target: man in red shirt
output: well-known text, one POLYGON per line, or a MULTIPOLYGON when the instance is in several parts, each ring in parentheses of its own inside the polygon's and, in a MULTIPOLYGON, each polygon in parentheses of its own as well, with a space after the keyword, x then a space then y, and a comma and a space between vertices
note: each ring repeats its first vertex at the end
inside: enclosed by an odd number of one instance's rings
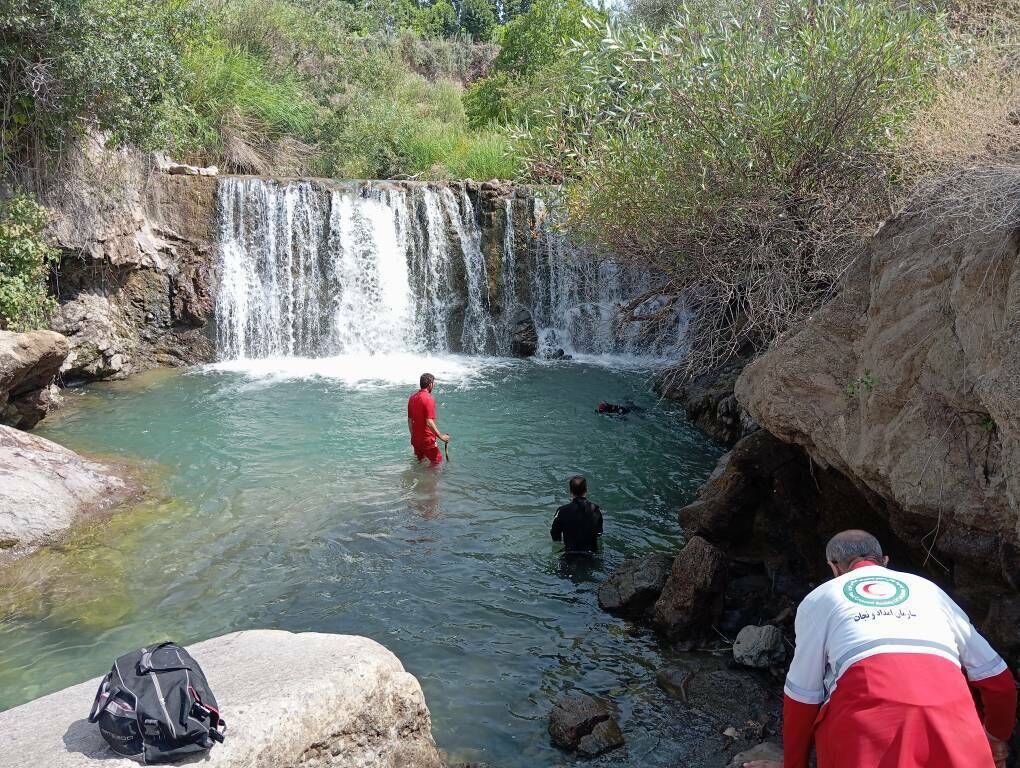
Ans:
POLYGON ((449 442, 449 435, 441 433, 435 421, 436 415, 435 402, 431 394, 436 379, 431 373, 423 373, 420 378, 420 390, 409 398, 407 410, 409 433, 416 458, 420 461, 427 458, 434 466, 442 462, 442 454, 436 443, 437 438, 445 443, 449 442))

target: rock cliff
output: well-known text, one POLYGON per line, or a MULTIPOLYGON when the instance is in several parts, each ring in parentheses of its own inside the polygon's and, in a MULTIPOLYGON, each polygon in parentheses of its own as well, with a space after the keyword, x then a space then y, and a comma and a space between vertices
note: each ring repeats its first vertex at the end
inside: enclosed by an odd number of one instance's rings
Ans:
MULTIPOLYGON (((891 220, 875 238, 869 254, 854 265, 841 293, 800 328, 746 368, 736 383, 736 396, 761 426, 785 442, 799 446, 819 470, 836 472, 855 486, 862 512, 887 522, 892 533, 917 562, 955 589, 978 617, 996 616, 998 626, 1020 613, 1016 589, 1020 587, 1020 477, 1014 472, 1020 458, 1020 231, 1015 225, 961 230, 935 218, 913 215, 891 220)), ((1020 640, 1013 628, 1003 651, 1020 654, 1020 640)))
MULTIPOLYGON (((252 630, 225 635, 188 647, 191 653, 202 666, 228 725, 224 744, 215 746, 201 764, 213 768, 341 768, 440 768, 441 761, 432 737, 430 717, 421 688, 393 654, 374 641, 362 637, 269 630, 252 630)), ((85 720, 100 680, 96 678, 0 714, 0 730, 4 735, 4 765, 8 768, 73 768, 101 764, 113 768, 137 766, 134 761, 116 756, 107 746, 97 727, 85 720)))
POLYGON ((51 326, 69 338, 71 350, 63 369, 65 381, 117 378, 161 365, 183 365, 211 360, 214 350, 205 328, 212 315, 213 305, 216 178, 174 175, 153 171, 145 157, 132 150, 108 151, 91 139, 59 178, 46 189, 43 198, 54 214, 50 235, 62 252, 53 289, 61 306, 51 326))

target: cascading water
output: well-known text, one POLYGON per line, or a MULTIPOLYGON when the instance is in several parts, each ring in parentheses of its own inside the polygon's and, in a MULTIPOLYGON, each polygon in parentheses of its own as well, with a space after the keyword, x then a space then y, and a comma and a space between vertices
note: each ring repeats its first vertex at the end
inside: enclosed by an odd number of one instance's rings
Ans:
POLYGON ((541 200, 502 199, 502 242, 486 244, 475 203, 464 187, 413 183, 284 181, 226 177, 219 185, 220 286, 217 296, 218 349, 221 360, 439 353, 508 354, 515 318, 522 309, 530 313, 539 334, 542 352, 571 354, 648 353, 647 343, 615 326, 620 304, 648 288, 648 277, 576 249, 549 222, 541 200), (515 220, 515 210, 528 212, 526 226, 515 220))

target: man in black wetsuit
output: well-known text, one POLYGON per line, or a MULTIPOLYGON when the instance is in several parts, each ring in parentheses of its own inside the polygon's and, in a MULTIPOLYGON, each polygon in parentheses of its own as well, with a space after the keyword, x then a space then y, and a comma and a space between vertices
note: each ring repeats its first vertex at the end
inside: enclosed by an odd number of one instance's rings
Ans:
POLYGON ((598 551, 599 539, 603 532, 603 520, 600 508, 587 499, 587 480, 582 476, 573 476, 569 482, 570 491, 573 498, 570 504, 559 507, 552 523, 551 535, 554 542, 564 541, 564 553, 593 553, 598 551))

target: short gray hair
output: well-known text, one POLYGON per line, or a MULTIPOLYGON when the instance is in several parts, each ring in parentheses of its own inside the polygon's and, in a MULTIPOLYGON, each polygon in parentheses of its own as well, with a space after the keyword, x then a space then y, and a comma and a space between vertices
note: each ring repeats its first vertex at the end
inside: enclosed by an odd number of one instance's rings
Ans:
POLYGON ((841 532, 832 537, 827 544, 825 554, 828 562, 840 564, 845 563, 856 558, 882 557, 883 553, 880 543, 876 537, 866 531, 854 529, 841 532))

